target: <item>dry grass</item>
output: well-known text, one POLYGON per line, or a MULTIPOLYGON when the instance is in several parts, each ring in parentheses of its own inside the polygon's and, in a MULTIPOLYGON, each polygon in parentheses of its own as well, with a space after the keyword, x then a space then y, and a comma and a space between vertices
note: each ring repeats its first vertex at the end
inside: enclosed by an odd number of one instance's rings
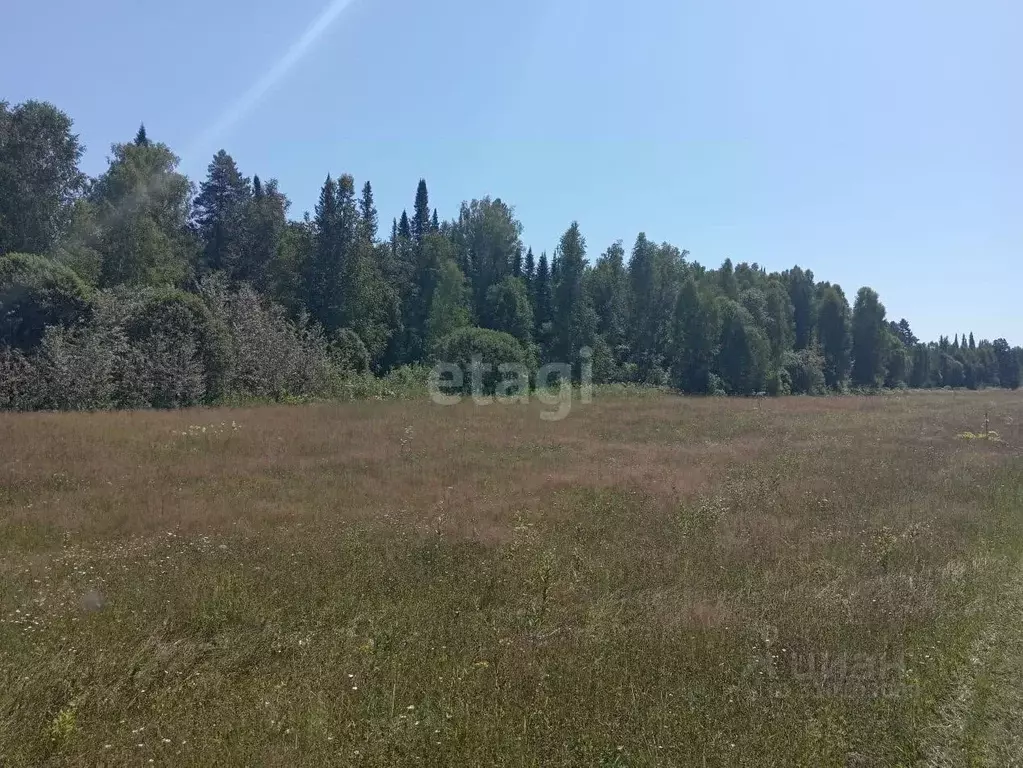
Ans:
POLYGON ((0 415, 0 765, 653 765, 830 765, 1001 764, 1020 757, 1012 677, 1023 665, 1020 627, 1023 482, 1023 395, 989 392, 766 401, 599 396, 560 422, 541 421, 537 407, 384 403, 149 413, 0 415), (957 439, 982 427, 986 411, 1003 441, 957 439))

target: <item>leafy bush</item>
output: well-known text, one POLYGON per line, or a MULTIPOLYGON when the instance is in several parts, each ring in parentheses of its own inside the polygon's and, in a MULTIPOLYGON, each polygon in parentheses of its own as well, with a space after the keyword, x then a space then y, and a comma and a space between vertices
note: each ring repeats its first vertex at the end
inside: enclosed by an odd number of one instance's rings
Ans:
POLYGON ((88 318, 91 308, 89 287, 68 267, 41 256, 30 254, 11 253, 0 257, 0 345, 9 345, 26 351, 37 347, 42 340, 47 326, 61 325, 68 326, 88 318))
POLYGON ((794 352, 786 352, 782 359, 782 368, 787 372, 790 385, 790 391, 794 394, 818 394, 825 391, 825 377, 823 371, 823 359, 816 349, 809 348, 794 352))
POLYGON ((0 345, 0 410, 30 410, 36 408, 40 394, 36 369, 31 360, 23 354, 21 350, 0 345))
POLYGON ((782 396, 791 394, 792 389, 791 380, 791 376, 788 370, 784 368, 780 368, 769 373, 766 384, 766 393, 772 396, 782 396))
POLYGON ((534 364, 521 344, 512 336, 506 333, 477 327, 468 327, 456 330, 438 342, 436 356, 438 363, 458 366, 463 374, 460 390, 467 393, 471 392, 474 364, 478 361, 483 365, 481 377, 483 393, 494 394, 497 383, 505 377, 496 368, 503 364, 515 364, 533 368, 534 364))
POLYGON ((331 358, 334 363, 341 371, 359 374, 368 373, 370 366, 369 354, 365 345, 355 332, 344 327, 335 332, 332 336, 330 343, 331 358))

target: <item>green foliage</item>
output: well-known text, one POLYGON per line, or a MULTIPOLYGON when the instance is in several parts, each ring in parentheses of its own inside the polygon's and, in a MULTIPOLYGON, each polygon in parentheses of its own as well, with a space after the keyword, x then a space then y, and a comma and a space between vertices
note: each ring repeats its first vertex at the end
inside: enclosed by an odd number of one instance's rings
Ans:
POLYGON ((516 338, 523 346, 528 346, 532 340, 534 318, 531 305, 522 279, 509 275, 488 290, 487 301, 490 311, 490 324, 493 329, 507 333, 516 338))
POLYGON ((851 366, 851 350, 850 313, 848 303, 839 286, 826 286, 820 292, 816 319, 817 333, 823 358, 824 379, 827 387, 833 390, 840 390, 848 376, 851 366))
POLYGON ((77 168, 82 151, 68 117, 47 103, 29 102, 12 108, 0 101, 0 362, 7 378, 0 395, 3 407, 163 407, 243 398, 290 399, 373 390, 368 377, 427 362, 453 339, 491 344, 505 332, 515 340, 524 359, 571 363, 582 347, 591 347, 597 381, 648 383, 694 393, 813 393, 861 388, 1020 386, 1023 349, 959 332, 922 344, 906 319, 888 321, 877 293, 864 286, 851 309, 840 286, 816 282, 812 271, 799 267, 773 274, 755 263, 725 261, 715 270, 690 260, 688 251, 638 235, 628 260, 619 240, 590 265, 581 228, 573 221, 550 258, 525 247, 513 207, 496 197, 463 202, 454 220, 442 222, 421 179, 411 209, 393 220, 389 242, 378 242, 379 216, 369 181, 357 196, 355 182, 347 173, 325 179, 313 217, 288 221, 289 202, 275 181, 245 178, 225 149, 216 153, 198 190, 177 170, 178 158, 141 127, 132 142, 113 145, 108 168, 92 181, 77 168), (499 337, 481 337, 482 329, 499 332, 499 337))
POLYGON ((240 173, 233 158, 221 149, 209 164, 206 179, 200 186, 199 193, 194 202, 193 215, 203 246, 202 268, 205 272, 222 271, 234 278, 240 277, 242 273, 252 271, 242 266, 243 255, 257 242, 246 237, 246 218, 253 200, 250 181, 240 173))
POLYGON ((58 325, 69 326, 87 318, 90 312, 90 289, 70 268, 45 257, 32 254, 11 253, 0 257, 0 346, 7 345, 24 350, 32 349, 41 342, 46 327, 58 325))
POLYGON ((469 300, 468 288, 462 272, 454 261, 446 260, 440 266, 436 288, 433 295, 427 325, 428 344, 431 354, 435 354, 438 342, 456 330, 470 325, 469 300))
POLYGON ((70 222, 75 202, 85 190, 86 178, 77 165, 84 151, 76 135, 71 133, 72 121, 67 115, 51 104, 32 100, 10 107, 0 100, 0 255, 13 252, 48 253, 64 233, 70 222))
POLYGON ((360 374, 369 373, 370 359, 366 346, 355 332, 349 329, 341 329, 333 334, 330 339, 331 358, 337 367, 342 371, 360 374))
POLYGON ((852 383, 857 386, 866 387, 877 387, 883 383, 885 374, 885 309, 876 292, 866 286, 858 291, 852 314, 852 383))
POLYGON ((462 392, 471 393, 475 367, 479 362, 484 367, 478 376, 484 393, 492 394, 495 390, 497 383, 504 378, 498 369, 499 365, 521 365, 531 369, 534 364, 525 348, 511 335, 495 330, 476 327, 460 328, 440 340, 437 345, 436 358, 439 363, 458 366, 464 374, 461 388, 462 392))
POLYGON ((825 391, 826 385, 826 376, 823 369, 825 363, 817 349, 811 347, 797 351, 790 351, 785 353, 782 360, 782 368, 787 372, 791 394, 819 394, 825 391))
POLYGON ((724 381, 726 389, 730 394, 749 394, 763 390, 770 357, 770 345, 764 332, 756 326, 748 310, 731 300, 720 299, 721 332, 716 369, 724 381))
POLYGON ((95 182, 89 198, 95 208, 96 228, 95 239, 87 244, 102 254, 99 285, 106 287, 124 284, 137 286, 154 285, 180 285, 194 268, 197 245, 189 227, 192 186, 188 179, 176 171, 178 159, 163 143, 134 144, 114 144, 110 166, 95 182))

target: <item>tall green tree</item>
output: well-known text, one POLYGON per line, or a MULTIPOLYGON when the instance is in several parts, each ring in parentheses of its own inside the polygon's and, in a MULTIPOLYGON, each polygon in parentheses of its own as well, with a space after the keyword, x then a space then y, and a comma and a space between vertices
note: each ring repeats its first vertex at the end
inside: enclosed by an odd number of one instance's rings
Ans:
POLYGON ((546 252, 542 252, 538 262, 535 278, 532 285, 532 302, 534 311, 535 331, 535 338, 543 344, 548 343, 553 321, 553 290, 548 259, 546 252))
POLYGON ((261 291, 267 291, 271 283, 270 270, 281 244, 287 224, 288 199, 280 191, 276 179, 271 179, 264 185, 257 175, 253 179, 253 194, 244 211, 242 245, 236 259, 232 275, 238 280, 248 282, 261 291))
POLYGON ((626 343, 628 319, 629 282, 624 260, 625 254, 622 242, 618 240, 598 258, 594 268, 589 274, 587 284, 591 302, 598 318, 597 332, 613 351, 626 343))
POLYGON ((717 355, 719 339, 719 317, 716 304, 712 299, 704 299, 693 276, 689 276, 684 282, 678 295, 674 316, 672 379, 675 386, 682 391, 693 393, 703 393, 708 391, 709 377, 717 355))
POLYGON ((412 233, 417 243, 421 242, 425 236, 432 231, 430 215, 429 199, 427 185, 425 179, 420 179, 417 188, 415 199, 414 212, 411 224, 412 226, 412 233))
POLYGON ((329 330, 341 327, 343 319, 339 293, 337 289, 337 278, 343 272, 340 261, 341 249, 340 212, 337 184, 329 174, 322 187, 316 207, 313 228, 315 235, 315 247, 305 265, 304 284, 305 303, 311 317, 329 330))
POLYGON ((509 275, 488 290, 488 302, 491 307, 491 328, 507 333, 524 345, 528 346, 532 340, 534 319, 531 305, 523 279, 509 275))
POLYGON ((1020 361, 1003 337, 993 341, 993 351, 997 366, 999 381, 1001 387, 1015 390, 1019 388, 1021 381, 1020 361))
POLYGON ((595 340, 597 318, 583 287, 584 280, 586 245, 577 222, 573 222, 561 238, 558 251, 560 270, 559 279, 555 287, 554 341, 552 352, 559 362, 571 362, 584 346, 592 346, 595 340))
POLYGON ((858 292, 853 308, 852 321, 852 383, 858 386, 872 387, 881 385, 885 375, 885 309, 876 292, 868 287, 862 287, 858 292))
POLYGON ((375 242, 377 237, 378 229, 378 213, 375 204, 372 187, 370 182, 367 180, 363 186, 359 203, 359 207, 361 234, 362 238, 370 242, 375 242))
POLYGON ((428 351, 431 355, 436 352, 438 343, 452 332, 470 325, 469 294, 467 283, 460 269, 453 259, 447 259, 439 267, 436 287, 431 301, 426 330, 428 351))
POLYGON ((799 350, 807 348, 813 343, 813 332, 817 317, 815 305, 816 294, 813 272, 796 266, 782 274, 788 288, 794 311, 794 349, 799 350))
POLYGON ((90 201, 94 207, 96 225, 94 247, 102 256, 100 283, 103 287, 123 284, 134 285, 179 285, 194 271, 198 247, 190 226, 193 189, 188 179, 177 171, 178 159, 165 144, 149 140, 143 145, 132 143, 113 145, 109 167, 96 181, 90 190, 90 201))
POLYGON ((728 392, 736 394, 748 394, 763 391, 770 357, 770 345, 765 334, 758 328, 749 312, 737 302, 722 297, 719 301, 721 320, 721 332, 716 366, 728 392))
POLYGON ((193 205, 193 217, 202 242, 203 254, 202 265, 203 271, 224 271, 230 278, 239 278, 240 265, 245 249, 249 244, 246 240, 246 218, 252 199, 251 182, 239 172, 234 159, 222 148, 214 157, 207 169, 207 177, 201 184, 193 205))
POLYGON ((520 222, 515 218, 513 209, 499 199, 484 198, 462 204, 451 234, 458 261, 470 283, 474 315, 480 324, 486 326, 491 324, 490 311, 486 299, 487 292, 491 286, 501 281, 504 277, 512 274, 515 255, 521 247, 520 237, 522 229, 520 222))
POLYGON ((0 255, 10 252, 48 253, 70 226, 74 205, 86 190, 87 179, 77 165, 84 151, 76 134, 72 133, 72 120, 52 104, 36 101, 28 101, 10 108, 6 102, 0 101, 0 255))
POLYGON ((848 303, 840 286, 825 286, 820 292, 817 310, 817 335, 823 360, 823 371, 826 385, 829 389, 838 390, 843 387, 851 369, 851 347, 850 312, 848 303))

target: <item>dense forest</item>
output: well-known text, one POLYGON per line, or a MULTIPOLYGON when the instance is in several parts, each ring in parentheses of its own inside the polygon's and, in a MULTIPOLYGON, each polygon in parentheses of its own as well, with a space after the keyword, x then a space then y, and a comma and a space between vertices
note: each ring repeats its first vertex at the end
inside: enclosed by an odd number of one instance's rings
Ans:
POLYGON ((410 209, 382 227, 370 183, 327 174, 313 214, 289 218, 289 201, 275 180, 245 175, 226 151, 216 153, 198 185, 180 173, 174 152, 140 128, 132 141, 112 145, 107 170, 91 179, 78 168, 83 149, 67 115, 48 103, 31 101, 12 106, 0 101, 0 409, 65 409, 172 407, 255 398, 282 399, 356 392, 359 382, 419 378, 433 361, 460 361, 477 352, 489 362, 574 362, 582 348, 591 347, 594 381, 666 385, 690 394, 780 394, 896 388, 1020 386, 1023 349, 957 332, 927 343, 916 338, 907 319, 890 320, 876 291, 862 286, 850 300, 844 290, 799 267, 770 273, 755 263, 725 263, 713 270, 692 259, 688 251, 638 235, 628 252, 620 240, 592 258, 579 226, 573 222, 550 252, 525 247, 513 207, 496 197, 463 202, 453 219, 442 219, 431 206, 426 181, 420 180, 410 209))

